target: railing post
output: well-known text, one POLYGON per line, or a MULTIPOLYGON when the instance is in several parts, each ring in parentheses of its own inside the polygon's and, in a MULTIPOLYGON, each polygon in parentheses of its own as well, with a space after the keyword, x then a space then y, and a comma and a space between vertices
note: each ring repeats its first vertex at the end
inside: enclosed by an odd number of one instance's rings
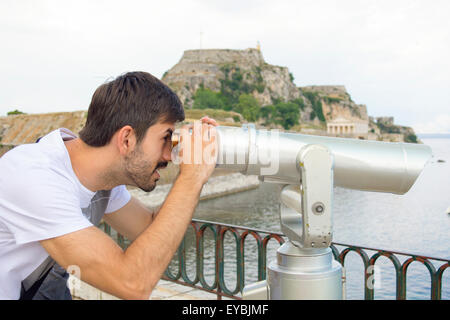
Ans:
POLYGON ((221 252, 222 252, 221 248, 222 246, 220 234, 222 229, 221 225, 216 225, 216 235, 215 262, 215 267, 217 286, 217 300, 222 300, 221 292, 222 292, 221 288, 221 284, 220 277, 222 276, 220 270, 220 264, 223 263, 223 257, 221 257, 221 252))
POLYGON ((443 264, 438 270, 436 274, 436 298, 437 300, 441 300, 442 282, 443 272, 450 266, 450 262, 446 262, 448 263, 443 264))

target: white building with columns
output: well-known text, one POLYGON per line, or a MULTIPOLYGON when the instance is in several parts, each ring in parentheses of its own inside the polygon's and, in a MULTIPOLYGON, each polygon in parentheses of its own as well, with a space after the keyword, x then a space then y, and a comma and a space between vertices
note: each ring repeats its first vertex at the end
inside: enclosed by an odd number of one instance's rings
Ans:
POLYGON ((359 121, 355 120, 351 120, 340 117, 335 119, 327 121, 327 134, 335 136, 341 136, 352 137, 362 139, 367 139, 368 137, 369 126, 368 121, 361 120, 359 121))

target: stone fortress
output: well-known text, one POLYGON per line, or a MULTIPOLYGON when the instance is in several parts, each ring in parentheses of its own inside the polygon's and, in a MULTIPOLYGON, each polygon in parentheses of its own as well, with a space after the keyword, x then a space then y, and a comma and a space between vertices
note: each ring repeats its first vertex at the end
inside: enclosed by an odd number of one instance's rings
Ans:
POLYGON ((188 107, 192 106, 192 99, 197 89, 203 86, 214 91, 219 91, 221 87, 220 80, 224 79, 224 69, 229 68, 238 68, 246 77, 243 81, 256 82, 260 76, 264 82, 264 90, 261 92, 253 92, 262 105, 272 104, 274 98, 280 98, 290 100, 300 97, 300 95, 292 80, 291 82, 288 68, 284 67, 268 65, 265 61, 260 50, 251 48, 243 50, 221 49, 210 49, 186 50, 179 62, 163 75, 162 80, 172 88, 178 94, 180 98, 188 107))

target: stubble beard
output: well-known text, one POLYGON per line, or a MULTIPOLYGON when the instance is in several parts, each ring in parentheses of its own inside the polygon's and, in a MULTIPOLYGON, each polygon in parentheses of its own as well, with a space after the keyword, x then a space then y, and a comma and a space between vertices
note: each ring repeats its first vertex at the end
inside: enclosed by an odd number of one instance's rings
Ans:
POLYGON ((155 171, 159 168, 159 164, 155 165, 152 161, 145 159, 141 151, 139 150, 134 150, 130 155, 126 157, 125 162, 125 172, 127 176, 133 183, 133 185, 137 187, 146 192, 150 192, 154 190, 156 186, 156 182, 159 180, 152 177, 155 171))

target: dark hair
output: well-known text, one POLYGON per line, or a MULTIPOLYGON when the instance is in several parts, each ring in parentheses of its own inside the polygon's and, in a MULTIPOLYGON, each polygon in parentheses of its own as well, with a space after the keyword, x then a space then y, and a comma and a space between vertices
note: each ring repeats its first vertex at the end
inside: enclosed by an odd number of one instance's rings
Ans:
POLYGON ((146 72, 128 72, 111 81, 104 84, 97 88, 93 95, 88 111, 87 119, 84 127, 79 133, 80 138, 88 145, 98 147, 108 144, 115 132, 126 125, 130 125, 135 131, 138 143, 143 139, 148 128, 158 122, 172 122, 183 121, 185 117, 183 107, 177 95, 167 86, 157 78, 146 72))

